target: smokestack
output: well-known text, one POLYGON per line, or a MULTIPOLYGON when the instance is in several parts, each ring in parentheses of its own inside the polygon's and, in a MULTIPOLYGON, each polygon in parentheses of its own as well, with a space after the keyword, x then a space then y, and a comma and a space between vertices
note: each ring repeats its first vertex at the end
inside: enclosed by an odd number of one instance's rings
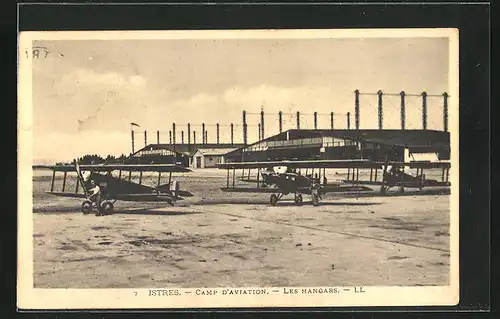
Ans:
POLYGON ((350 112, 347 112, 347 128, 349 131, 350 127, 350 112))
POLYGON ((187 125, 187 136, 188 144, 192 144, 190 143, 191 141, 191 126, 189 122, 187 125))
POLYGON ((169 130, 169 144, 172 145, 172 132, 173 131, 169 130))
POLYGON ((202 123, 202 144, 205 144, 205 125, 206 124, 202 123))
POLYGON ((382 99, 383 93, 380 89, 377 93, 378 95, 378 113, 379 129, 382 130, 383 128, 383 110, 382 99))
POLYGON ((400 92, 401 100, 401 106, 400 110, 401 122, 401 129, 404 130, 405 130, 405 96, 405 92, 403 91, 400 92))
POLYGON ((208 144, 208 130, 206 130, 205 133, 205 144, 208 144))
POLYGON ((261 123, 258 123, 258 139, 260 142, 261 138, 261 123))
POLYGON ((176 143, 176 127, 174 122, 173 125, 173 131, 172 129, 173 133, 172 135, 173 137, 173 142, 174 146, 176 143))
POLYGON ((282 133, 282 111, 279 111, 279 133, 282 133))
POLYGON ((427 94, 425 91, 421 93, 422 97, 422 124, 423 130, 426 130, 427 128, 427 94))
POLYGON ((181 143, 184 144, 184 132, 182 129, 181 134, 181 143))
POLYGON ((444 91, 443 96, 443 126, 445 132, 448 132, 448 98, 449 96, 446 91, 445 93, 444 91))
POLYGON ((147 145, 147 132, 145 129, 144 134, 144 141, 146 147, 147 145))
POLYGON ((298 110, 296 113, 297 129, 298 131, 300 128, 300 113, 298 110))
POLYGON ((196 131, 193 131, 193 144, 196 144, 196 131))
POLYGON ((317 130, 317 113, 315 110, 314 115, 314 129, 317 130))
POLYGON ((354 92, 355 92, 355 125, 357 130, 359 130, 360 115, 359 112, 359 90, 356 89, 354 92))
POLYGON ((216 126, 216 142, 218 145, 220 141, 219 140, 219 136, 220 138, 219 133, 220 133, 219 130, 219 123, 217 123, 216 126))
POLYGON ((334 128, 334 112, 331 112, 330 115, 330 120, 332 121, 330 121, 332 131, 334 128))
POLYGON ((158 129, 157 132, 157 144, 160 144, 160 133, 158 129))
POLYGON ((231 145, 235 144, 234 143, 234 126, 232 122, 230 126, 231 128, 231 145))
POLYGON ((265 134, 263 133, 265 133, 264 128, 265 124, 264 123, 264 112, 265 111, 261 110, 261 133, 262 131, 261 135, 263 140, 265 138, 265 134))
POLYGON ((243 141, 244 145, 247 145, 247 130, 246 115, 246 111, 244 111, 242 112, 243 122, 243 141))

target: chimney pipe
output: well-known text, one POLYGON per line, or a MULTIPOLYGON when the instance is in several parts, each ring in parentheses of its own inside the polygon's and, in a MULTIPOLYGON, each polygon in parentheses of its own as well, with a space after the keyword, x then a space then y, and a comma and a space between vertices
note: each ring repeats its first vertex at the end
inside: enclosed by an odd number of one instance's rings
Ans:
POLYGON ((247 145, 247 130, 246 115, 246 111, 244 111, 242 112, 243 122, 243 141, 244 145, 247 145))
POLYGON ((231 145, 235 144, 234 143, 234 126, 232 122, 231 124, 231 145))
POLYGON ((279 111, 279 133, 282 133, 282 111, 279 111))
POLYGON ((426 91, 421 93, 422 97, 422 124, 423 130, 427 130, 427 95, 426 91))
POLYGON ((262 110, 260 114, 261 114, 261 135, 263 140, 265 138, 265 134, 264 125, 265 127, 264 120, 264 111, 262 110))
POLYGON ((445 132, 448 132, 448 98, 449 96, 446 91, 443 94, 443 119, 444 125, 443 127, 445 132))
POLYGON ((359 104, 359 90, 356 89, 354 92, 355 94, 355 125, 357 130, 359 130, 360 115, 359 104))
POLYGON ((205 125, 206 124, 202 123, 202 144, 205 144, 205 125))
POLYGON ((383 93, 380 89, 377 93, 378 95, 378 113, 379 129, 382 130, 383 128, 383 106, 382 101, 383 93))
POLYGON ((220 134, 219 127, 219 123, 217 123, 216 126, 216 143, 219 144, 220 140, 219 141, 220 134))

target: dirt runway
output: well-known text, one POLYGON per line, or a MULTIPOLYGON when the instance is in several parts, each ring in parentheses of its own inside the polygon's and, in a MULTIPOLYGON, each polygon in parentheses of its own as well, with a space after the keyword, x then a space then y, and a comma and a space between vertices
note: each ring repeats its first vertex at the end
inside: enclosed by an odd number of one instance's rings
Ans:
POLYGON ((162 204, 134 203, 117 203, 114 214, 101 217, 80 214, 79 209, 80 200, 43 194, 47 180, 37 177, 34 198, 34 284, 36 288, 128 288, 282 286, 364 285, 390 286, 405 285, 446 285, 449 281, 449 195, 434 195, 344 198, 337 195, 326 197, 317 208, 307 201, 297 207, 290 198, 273 207, 268 204, 268 194, 224 194, 218 188, 225 177, 217 171, 205 171, 203 182, 199 182, 199 174, 182 182, 197 195, 173 207, 162 204))

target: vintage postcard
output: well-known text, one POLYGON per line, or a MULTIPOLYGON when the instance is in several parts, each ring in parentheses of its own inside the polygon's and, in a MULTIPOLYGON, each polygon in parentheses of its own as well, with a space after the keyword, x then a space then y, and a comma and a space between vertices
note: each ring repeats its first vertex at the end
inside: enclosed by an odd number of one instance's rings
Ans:
POLYGON ((21 32, 19 36, 18 175, 18 307, 22 309, 54 309, 399 306, 455 305, 459 302, 458 153, 458 29, 355 29, 351 30, 104 31, 80 32, 21 32))

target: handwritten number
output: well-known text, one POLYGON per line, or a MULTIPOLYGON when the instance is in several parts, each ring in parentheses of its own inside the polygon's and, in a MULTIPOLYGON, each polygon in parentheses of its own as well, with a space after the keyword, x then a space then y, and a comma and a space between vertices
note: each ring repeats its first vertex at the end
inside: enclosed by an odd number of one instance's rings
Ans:
POLYGON ((137 296, 137 292, 134 291, 134 295, 137 296))

